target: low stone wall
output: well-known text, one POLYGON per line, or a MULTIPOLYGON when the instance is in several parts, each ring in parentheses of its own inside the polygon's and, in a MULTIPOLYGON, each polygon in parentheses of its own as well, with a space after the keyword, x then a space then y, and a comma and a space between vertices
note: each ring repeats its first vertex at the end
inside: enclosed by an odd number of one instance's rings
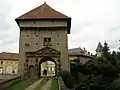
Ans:
POLYGON ((2 80, 0 83, 0 90, 5 90, 6 89, 13 84, 21 80, 23 78, 20 76, 20 75, 13 78, 6 80, 2 80))
POLYGON ((68 89, 65 85, 63 80, 62 77, 58 77, 59 90, 71 90, 73 89, 68 89))
POLYGON ((10 79, 15 77, 19 75, 17 74, 0 74, 0 79, 10 79))

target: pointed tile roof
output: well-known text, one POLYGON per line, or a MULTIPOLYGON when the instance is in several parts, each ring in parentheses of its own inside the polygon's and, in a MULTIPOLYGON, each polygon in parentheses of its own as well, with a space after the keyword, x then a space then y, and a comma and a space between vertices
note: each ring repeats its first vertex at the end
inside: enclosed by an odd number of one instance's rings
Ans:
POLYGON ((103 47, 99 41, 96 51, 99 52, 100 51, 101 52, 103 48, 103 47))
POLYGON ((46 18, 44 19, 49 18, 69 18, 69 17, 59 12, 52 8, 48 5, 45 3, 40 6, 32 10, 17 18, 18 19, 43 19, 46 18))
POLYGON ((71 22, 71 18, 59 12, 52 8, 48 5, 45 3, 41 5, 34 9, 30 11, 15 19, 17 23, 21 21, 22 19, 22 21, 25 20, 66 20, 67 22, 68 29, 67 27, 68 31, 68 35, 70 32, 71 22))

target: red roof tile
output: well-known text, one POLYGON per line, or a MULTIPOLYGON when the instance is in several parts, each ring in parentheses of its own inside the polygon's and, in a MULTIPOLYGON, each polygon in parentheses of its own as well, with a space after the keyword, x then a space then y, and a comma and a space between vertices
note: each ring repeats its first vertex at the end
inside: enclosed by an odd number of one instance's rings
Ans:
POLYGON ((49 18, 69 18, 69 17, 59 12, 52 8, 48 5, 45 3, 40 6, 32 10, 17 18, 18 19, 41 19, 46 18, 44 19, 49 18))
POLYGON ((18 60, 19 58, 19 54, 15 53, 3 52, 1 53, 0 54, 0 60, 18 60))
POLYGON ((70 34, 71 20, 71 18, 59 12, 52 8, 48 5, 45 3, 40 6, 32 10, 17 18, 16 19, 17 24, 20 20, 42 20, 40 19, 45 20, 52 20, 50 19, 55 20, 53 19, 58 20, 56 19, 61 20, 67 20, 67 24, 68 28, 67 26, 68 34, 70 34))

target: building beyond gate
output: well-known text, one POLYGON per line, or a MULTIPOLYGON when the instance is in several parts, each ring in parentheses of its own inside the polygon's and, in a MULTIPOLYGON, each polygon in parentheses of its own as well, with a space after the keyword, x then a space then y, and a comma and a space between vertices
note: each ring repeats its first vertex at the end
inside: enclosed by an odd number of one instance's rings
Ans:
POLYGON ((54 63, 55 67, 54 66, 55 74, 56 75, 63 70, 67 70, 68 71, 70 70, 70 66, 68 58, 68 39, 67 34, 70 34, 71 20, 71 18, 55 10, 45 3, 40 6, 36 8, 17 18, 16 21, 20 28, 20 36, 19 55, 20 53, 19 62, 19 72, 22 74, 24 74, 30 77, 40 77, 41 75, 41 65, 43 62, 50 61, 54 63))

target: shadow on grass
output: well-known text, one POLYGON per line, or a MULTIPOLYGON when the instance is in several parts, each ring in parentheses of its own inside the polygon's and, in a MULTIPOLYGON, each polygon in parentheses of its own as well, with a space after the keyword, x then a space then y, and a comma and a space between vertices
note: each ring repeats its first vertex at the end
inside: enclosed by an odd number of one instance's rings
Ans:
POLYGON ((53 80, 52 78, 51 89, 49 90, 59 90, 58 79, 54 78, 53 80))

